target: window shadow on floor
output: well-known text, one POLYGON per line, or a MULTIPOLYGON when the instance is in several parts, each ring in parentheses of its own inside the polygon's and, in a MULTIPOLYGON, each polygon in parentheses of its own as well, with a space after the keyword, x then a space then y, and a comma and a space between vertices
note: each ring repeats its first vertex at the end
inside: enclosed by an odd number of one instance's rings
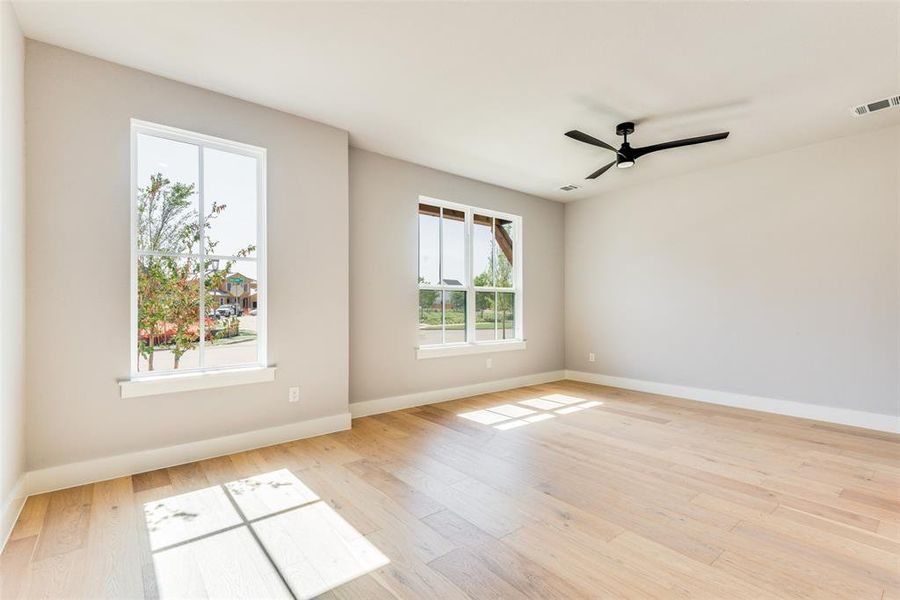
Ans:
POLYGON ((311 598, 387 564, 390 560, 289 470, 283 469, 145 503, 144 511, 159 598, 221 597, 234 598, 311 598))
POLYGON ((564 394, 551 394, 537 398, 524 400, 514 403, 508 403, 478 410, 460 413, 456 416, 485 425, 489 425, 499 430, 508 430, 551 419, 561 415, 570 414, 601 405, 602 401, 590 400, 564 394))

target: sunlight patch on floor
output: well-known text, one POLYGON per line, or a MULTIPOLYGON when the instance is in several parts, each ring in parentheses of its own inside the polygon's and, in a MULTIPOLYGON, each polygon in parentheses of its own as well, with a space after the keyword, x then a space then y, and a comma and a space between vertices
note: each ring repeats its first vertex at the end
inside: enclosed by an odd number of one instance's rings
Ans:
POLYGON ((288 470, 283 469, 278 471, 267 473, 225 484, 226 488, 247 520, 253 520, 293 507, 300 506, 320 499, 319 497, 288 470))
POLYGON ((241 518, 221 487, 215 486, 150 502, 144 505, 145 517, 149 535, 151 550, 155 551, 179 543, 243 523, 241 518))
POLYGON ((580 404, 567 406, 554 411, 558 414, 568 414, 596 406, 603 404, 598 401, 591 401, 580 404))
POLYGON ((541 410, 552 410, 560 407, 561 404, 548 400, 541 398, 537 398, 535 399, 531 399, 518 402, 520 404, 541 410))
POLYGON ((583 398, 562 394, 552 394, 538 398, 530 399, 520 401, 515 404, 503 404, 488 408, 460 413, 456 416, 485 425, 490 425, 501 431, 513 429, 533 423, 551 419, 558 415, 566 415, 590 408, 602 405, 601 401, 587 401, 583 398))
POLYGON ((505 404, 489 408, 490 412, 496 413, 512 418, 518 418, 536 413, 535 411, 521 406, 517 406, 509 404, 505 404))
POLYGON ((338 515, 330 506, 323 502, 316 503, 257 522, 252 525, 262 543, 268 550, 279 569, 298 598, 311 598, 387 564, 389 560, 373 544, 338 515))
POLYGON ((278 574, 245 526, 233 529, 155 553, 153 559, 159 598, 290 598, 290 594, 278 574))
POLYGON ((522 426, 528 425, 529 423, 523 420, 510 420, 494 426, 497 430, 507 430, 516 428, 522 426))
POLYGON ((558 394, 553 394, 541 397, 542 399, 554 402, 560 405, 568 405, 580 403, 585 402, 585 399, 578 397, 565 394, 560 394, 556 393, 558 394))
POLYGON ((479 410, 459 414, 458 416, 486 425, 490 425, 510 419, 507 416, 487 410, 479 410))
POLYGON ((228 483, 145 503, 144 510, 160 598, 226 597, 231 598, 292 597, 311 598, 389 563, 389 559, 290 471, 282 469, 228 483))
POLYGON ((527 422, 532 423, 542 421, 553 418, 556 415, 550 414, 543 413, 545 414, 539 414, 528 417, 524 419, 527 422))

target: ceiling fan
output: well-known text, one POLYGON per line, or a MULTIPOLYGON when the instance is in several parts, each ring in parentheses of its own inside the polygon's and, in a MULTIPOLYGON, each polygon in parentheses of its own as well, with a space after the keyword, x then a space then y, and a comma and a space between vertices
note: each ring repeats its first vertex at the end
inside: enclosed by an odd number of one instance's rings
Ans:
POLYGON ((642 147, 631 147, 628 142, 628 136, 634 132, 636 125, 632 122, 624 122, 616 125, 616 134, 624 137, 623 143, 618 150, 612 146, 578 130, 567 131, 565 135, 578 141, 610 150, 617 154, 616 159, 586 177, 586 179, 596 179, 614 165, 622 169, 632 167, 637 159, 644 155, 661 150, 709 142, 728 138, 729 132, 725 132, 678 140, 642 147))

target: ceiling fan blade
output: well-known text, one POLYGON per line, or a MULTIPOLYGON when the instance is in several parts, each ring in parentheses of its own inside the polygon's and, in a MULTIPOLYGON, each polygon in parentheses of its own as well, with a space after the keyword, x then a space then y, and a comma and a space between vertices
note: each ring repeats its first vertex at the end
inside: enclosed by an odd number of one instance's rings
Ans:
POLYGON ((595 179, 604 173, 610 168, 618 162, 614 160, 608 164, 586 177, 586 179, 595 179))
POLYGON ((589 135, 577 130, 572 130, 565 133, 565 135, 575 140, 592 145, 604 148, 612 151, 618 153, 617 149, 610 145, 589 135))
POLYGON ((657 151, 679 147, 704 143, 723 139, 727 138, 730 132, 712 134, 678 140, 633 149, 633 156, 636 158, 657 151))

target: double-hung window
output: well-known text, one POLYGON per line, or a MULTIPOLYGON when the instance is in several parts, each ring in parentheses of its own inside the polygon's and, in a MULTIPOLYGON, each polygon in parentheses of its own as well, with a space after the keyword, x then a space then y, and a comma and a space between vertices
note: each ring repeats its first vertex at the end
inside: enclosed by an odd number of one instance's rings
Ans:
POLYGON ((420 196, 418 208, 418 354, 420 358, 524 347, 522 315, 522 217, 420 196))
POLYGON ((131 124, 132 159, 131 374, 133 379, 159 374, 194 373, 266 365, 265 174, 266 149, 135 120, 131 124))

